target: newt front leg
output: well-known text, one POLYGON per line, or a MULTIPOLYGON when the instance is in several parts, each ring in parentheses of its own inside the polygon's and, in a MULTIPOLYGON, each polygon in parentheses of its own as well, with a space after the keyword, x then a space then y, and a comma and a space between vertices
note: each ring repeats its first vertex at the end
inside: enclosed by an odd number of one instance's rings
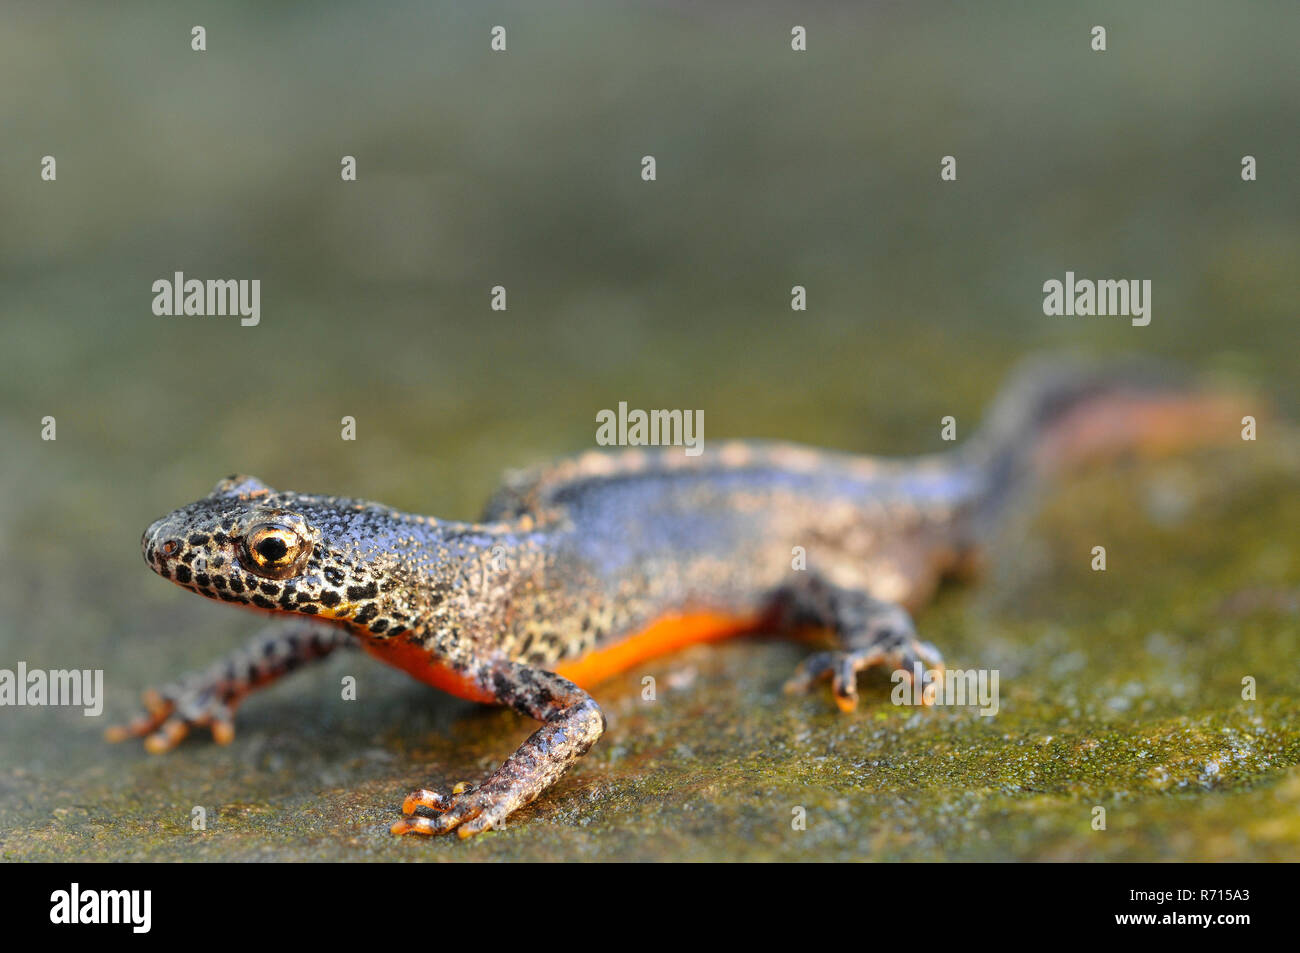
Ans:
POLYGON ((446 795, 422 788, 406 797, 402 809, 408 818, 394 823, 392 833, 442 834, 455 829, 461 838, 500 826, 506 817, 531 801, 556 782, 599 738, 607 726, 604 714, 590 695, 568 680, 549 671, 503 660, 489 665, 480 675, 481 684, 502 704, 545 723, 491 775, 476 787, 446 795), (412 816, 420 807, 437 813, 435 817, 412 816))
POLYGON ((185 676, 157 690, 147 690, 143 696, 146 711, 127 724, 108 728, 105 733, 106 740, 117 742, 133 737, 143 737, 146 749, 152 753, 162 753, 176 746, 195 726, 207 727, 218 744, 228 744, 234 737, 233 715, 238 704, 251 692, 266 686, 307 663, 326 657, 337 648, 356 645, 356 639, 345 629, 300 623, 277 625, 258 635, 245 646, 202 671, 185 676))

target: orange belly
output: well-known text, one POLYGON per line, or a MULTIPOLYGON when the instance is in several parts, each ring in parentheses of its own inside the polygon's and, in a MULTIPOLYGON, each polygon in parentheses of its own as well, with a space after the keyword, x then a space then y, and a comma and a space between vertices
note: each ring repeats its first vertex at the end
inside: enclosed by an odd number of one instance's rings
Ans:
POLYGON ((700 611, 662 617, 644 629, 615 643, 575 659, 563 662, 554 669, 556 673, 585 688, 650 658, 670 652, 692 643, 718 640, 753 631, 763 626, 764 617, 760 614, 742 615, 700 611))
POLYGON ((375 641, 363 641, 363 648, 372 656, 409 674, 418 680, 455 696, 477 702, 492 703, 497 700, 478 684, 446 666, 436 662, 428 652, 419 645, 399 640, 375 641))
MULTIPOLYGON (((703 611, 665 616, 638 632, 606 647, 554 667, 556 673, 585 688, 650 658, 670 652, 690 644, 718 640, 753 631, 762 627, 764 616, 760 614, 743 615, 703 611)), ((407 641, 363 641, 363 647, 370 655, 409 674, 418 680, 455 696, 478 702, 493 703, 497 700, 477 683, 435 660, 419 645, 407 641)))

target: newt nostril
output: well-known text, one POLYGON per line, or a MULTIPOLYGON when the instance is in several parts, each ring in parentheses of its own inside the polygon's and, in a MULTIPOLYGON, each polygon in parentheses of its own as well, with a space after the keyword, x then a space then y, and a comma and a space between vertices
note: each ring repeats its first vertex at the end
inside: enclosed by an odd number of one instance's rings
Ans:
POLYGON ((154 564, 157 560, 177 554, 181 543, 178 538, 165 539, 165 535, 169 533, 170 529, 167 525, 167 517, 153 521, 145 530, 141 538, 142 552, 147 563, 154 564))

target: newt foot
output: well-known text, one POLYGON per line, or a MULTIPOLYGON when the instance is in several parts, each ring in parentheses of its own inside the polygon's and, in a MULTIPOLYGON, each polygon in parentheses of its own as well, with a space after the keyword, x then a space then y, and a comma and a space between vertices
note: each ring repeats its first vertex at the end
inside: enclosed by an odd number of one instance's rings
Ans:
POLYGON ((420 789, 411 793, 404 800, 401 811, 408 817, 394 823, 390 829, 393 835, 416 834, 431 836, 455 831, 460 838, 464 839, 486 830, 499 829, 510 810, 507 798, 481 787, 475 787, 466 782, 462 782, 454 787, 450 796, 428 789, 420 789), (433 817, 417 815, 416 811, 422 808, 436 813, 433 817))
POLYGON ((142 695, 145 712, 123 725, 111 726, 104 731, 105 740, 118 742, 135 737, 143 737, 146 750, 155 754, 169 751, 182 741, 194 727, 205 727, 209 729, 215 742, 224 745, 234 739, 233 699, 223 699, 213 692, 199 692, 179 694, 149 690, 142 695))
POLYGON ((857 676, 864 670, 880 665, 901 671, 909 683, 915 681, 914 666, 919 664, 923 670, 921 694, 922 703, 928 706, 933 704, 942 685, 945 670, 940 652, 931 644, 910 637, 897 645, 884 640, 864 648, 816 652, 800 663, 792 677, 785 684, 784 689, 787 694, 805 694, 817 683, 827 678, 831 678, 833 698, 841 712, 854 712, 858 703, 857 676))

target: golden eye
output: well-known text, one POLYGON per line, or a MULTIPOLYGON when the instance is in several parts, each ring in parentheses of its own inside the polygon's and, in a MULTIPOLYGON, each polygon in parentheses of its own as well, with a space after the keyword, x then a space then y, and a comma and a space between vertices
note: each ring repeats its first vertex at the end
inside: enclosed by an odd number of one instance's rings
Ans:
POLYGON ((308 543, 294 530, 281 524, 265 523, 253 527, 245 536, 243 546, 246 568, 257 574, 271 578, 284 578, 293 574, 301 565, 310 551, 308 543))

